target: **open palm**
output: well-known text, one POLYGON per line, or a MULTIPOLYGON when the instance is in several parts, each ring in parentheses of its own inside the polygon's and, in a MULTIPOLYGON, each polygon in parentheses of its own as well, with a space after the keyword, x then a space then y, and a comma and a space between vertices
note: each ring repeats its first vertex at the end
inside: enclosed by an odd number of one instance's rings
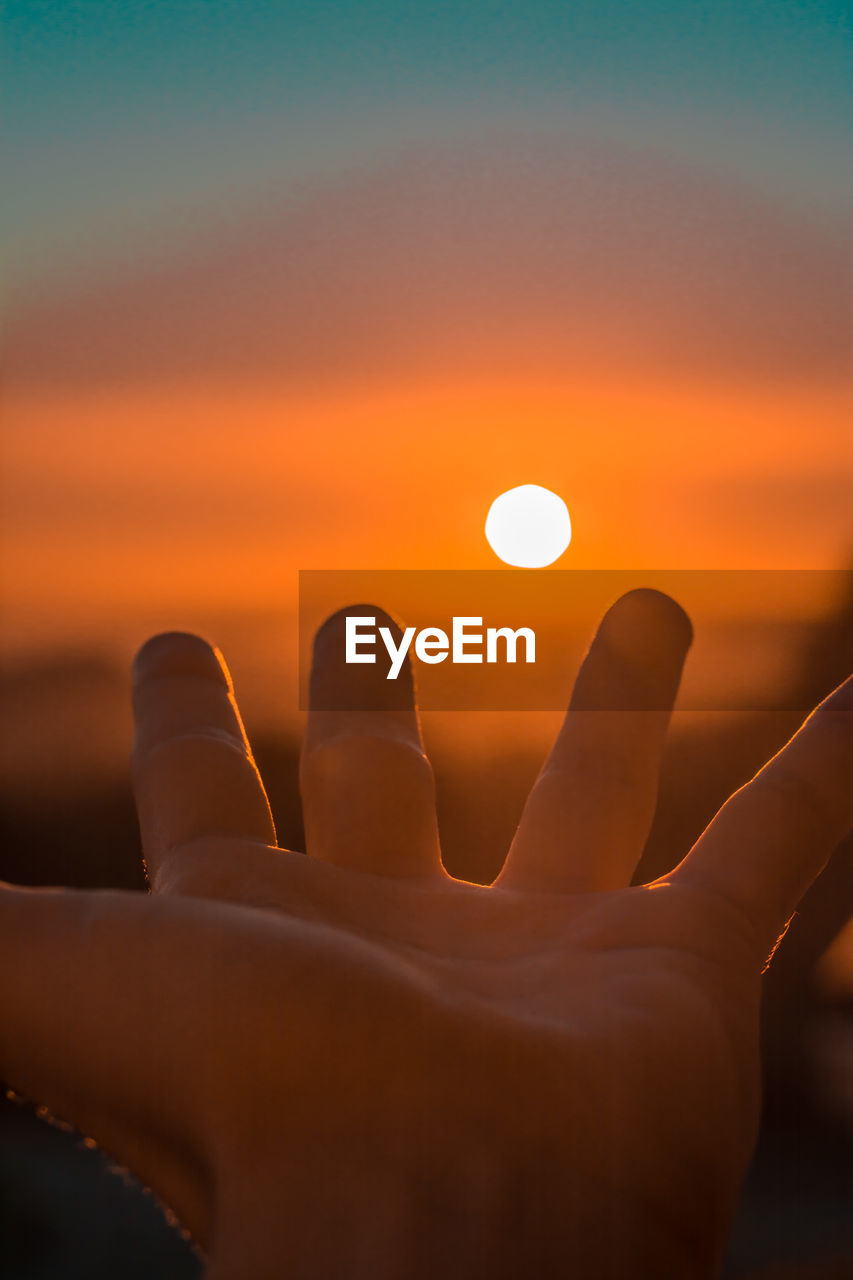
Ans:
POLYGON ((567 719, 527 805, 502 873, 490 888, 454 880, 441 867, 430 769, 420 741, 409 669, 392 686, 376 668, 345 669, 340 660, 341 613, 317 637, 302 775, 308 856, 277 849, 269 810, 221 658, 198 638, 171 634, 149 642, 136 661, 134 779, 152 895, 4 889, 0 893, 0 1075, 82 1129, 147 1182, 184 1223, 206 1255, 211 1280, 349 1277, 707 1277, 714 1274, 755 1132, 759 1104, 757 1033, 761 970, 790 913, 853 819, 851 681, 820 706, 786 748, 730 800, 677 869, 649 886, 630 886, 653 816, 664 735, 690 638, 690 625, 675 603, 650 590, 627 595, 607 614, 580 672, 567 719))

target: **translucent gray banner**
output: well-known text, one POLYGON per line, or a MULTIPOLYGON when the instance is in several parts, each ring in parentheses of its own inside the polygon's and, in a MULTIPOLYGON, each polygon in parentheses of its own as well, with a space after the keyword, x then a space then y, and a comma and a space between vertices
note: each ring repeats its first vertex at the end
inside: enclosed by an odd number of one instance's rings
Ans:
MULTIPOLYGON (((556 711, 567 707, 576 675, 602 616, 625 593, 654 590, 675 599, 692 619, 693 636, 676 705, 683 710, 806 710, 850 671, 853 632, 853 575, 847 571, 727 570, 515 570, 310 570, 299 573, 299 706, 334 710, 406 705, 407 657, 416 681, 418 703, 423 710, 556 711), (323 632, 323 664, 337 673, 309 689, 315 634, 330 614, 349 606, 350 616, 323 632)), ((618 664, 654 663, 655 638, 641 633, 644 627, 641 610, 619 641, 618 664)), ((635 708, 639 673, 622 686, 617 678, 584 703, 590 709, 615 710, 635 708)), ((648 679, 643 704, 668 706, 671 694, 657 693, 655 679, 648 679)))

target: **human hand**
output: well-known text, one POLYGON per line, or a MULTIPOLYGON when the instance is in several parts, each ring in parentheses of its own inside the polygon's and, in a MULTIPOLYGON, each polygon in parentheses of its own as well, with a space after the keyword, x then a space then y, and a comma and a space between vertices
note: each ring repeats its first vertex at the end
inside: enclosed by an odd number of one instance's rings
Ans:
POLYGON ((143 648, 136 663, 134 780, 152 895, 2 888, 0 892, 0 1076, 91 1136, 155 1190, 199 1242, 211 1279, 492 1277, 708 1277, 714 1273, 755 1134, 759 1103, 757 1030, 761 968, 798 900, 853 821, 853 682, 842 685, 752 782, 730 799, 679 867, 649 886, 629 887, 655 808, 658 765, 691 629, 680 608, 656 592, 634 592, 609 610, 582 668, 562 732, 531 795, 502 873, 491 888, 454 880, 441 867, 430 769, 421 745, 408 667, 392 687, 374 667, 345 671, 334 661, 337 614, 318 636, 312 681, 316 705, 342 704, 345 680, 358 681, 358 706, 372 697, 374 711, 312 711, 300 770, 309 856, 280 850, 223 663, 203 641, 184 635, 160 636, 143 648))

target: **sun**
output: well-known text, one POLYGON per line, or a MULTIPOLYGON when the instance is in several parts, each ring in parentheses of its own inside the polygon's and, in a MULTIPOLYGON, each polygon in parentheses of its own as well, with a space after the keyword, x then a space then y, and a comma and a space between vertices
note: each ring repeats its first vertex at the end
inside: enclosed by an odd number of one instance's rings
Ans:
POLYGON ((571 519, 565 501, 555 493, 537 484, 523 484, 500 494, 491 504, 485 521, 485 536, 492 549, 501 560, 514 567, 541 568, 551 564, 561 556, 570 544, 572 533, 571 519))

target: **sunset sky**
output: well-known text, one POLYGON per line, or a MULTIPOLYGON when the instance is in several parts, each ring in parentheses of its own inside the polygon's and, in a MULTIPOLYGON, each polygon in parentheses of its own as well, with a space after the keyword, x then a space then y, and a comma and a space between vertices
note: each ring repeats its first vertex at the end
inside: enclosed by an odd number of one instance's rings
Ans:
POLYGON ((849 253, 853 84, 849 4, 792 2, 644 5, 608 2, 378 4, 217 2, 27 3, 5 5, 8 307, 3 501, 5 602, 2 647, 19 653, 77 639, 130 642, 157 627, 211 625, 210 619, 279 617, 281 650, 290 646, 299 568, 496 567, 481 528, 490 501, 503 488, 534 481, 560 492, 572 512, 575 537, 561 567, 838 568, 853 559, 849 253))

